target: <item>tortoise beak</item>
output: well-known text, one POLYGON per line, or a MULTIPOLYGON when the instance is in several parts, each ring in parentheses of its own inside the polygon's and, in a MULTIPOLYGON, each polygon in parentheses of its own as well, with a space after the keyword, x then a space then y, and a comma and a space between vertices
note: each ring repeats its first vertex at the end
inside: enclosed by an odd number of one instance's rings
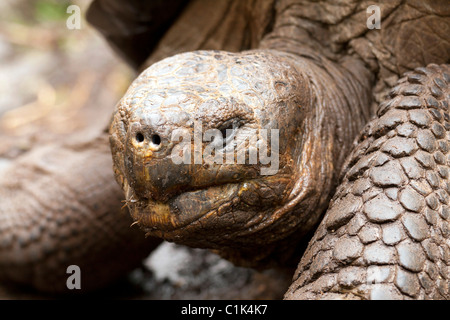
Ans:
POLYGON ((153 115, 152 117, 141 117, 140 121, 131 123, 127 135, 126 148, 124 156, 127 177, 139 198, 146 199, 153 199, 158 201, 165 202, 173 196, 182 192, 190 184, 191 180, 190 166, 187 164, 176 164, 171 158, 171 154, 174 144, 171 140, 170 133, 177 127, 173 126, 164 126, 158 125, 158 117, 153 115))

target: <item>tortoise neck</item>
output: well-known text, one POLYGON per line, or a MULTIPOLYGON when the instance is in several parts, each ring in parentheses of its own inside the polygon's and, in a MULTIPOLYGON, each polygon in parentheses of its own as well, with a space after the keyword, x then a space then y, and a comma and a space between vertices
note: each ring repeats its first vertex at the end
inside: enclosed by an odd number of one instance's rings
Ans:
POLYGON ((275 19, 273 23, 272 30, 264 36, 260 43, 260 48, 267 49, 274 49, 301 55, 304 54, 308 55, 314 53, 318 53, 332 60, 337 60, 341 55, 331 50, 331 43, 328 29, 324 27, 322 23, 304 18, 302 4, 294 0, 279 0, 275 8, 275 19))
POLYGON ((292 65, 308 79, 311 96, 312 117, 319 122, 310 129, 316 131, 317 136, 324 136, 326 130, 328 138, 333 140, 332 152, 333 168, 340 168, 347 154, 350 150, 353 141, 367 122, 371 119, 370 106, 372 101, 371 76, 361 60, 351 57, 345 57, 337 64, 318 53, 314 52, 309 47, 299 47, 298 51, 283 51, 269 49, 265 50, 290 61, 292 65))
POLYGON ((319 67, 326 70, 334 80, 338 88, 341 88, 350 82, 358 84, 351 93, 363 99, 364 103, 350 106, 353 108, 359 108, 358 112, 362 114, 367 121, 375 115, 377 107, 372 98, 372 90, 375 84, 374 73, 370 70, 368 65, 358 55, 350 55, 344 50, 338 50, 336 43, 332 41, 333 38, 328 27, 320 20, 315 20, 305 16, 305 11, 303 5, 296 0, 279 0, 275 8, 275 19, 271 31, 265 34, 260 43, 259 49, 270 49, 289 53, 308 60, 319 67), (331 70, 339 70, 340 75, 331 70))

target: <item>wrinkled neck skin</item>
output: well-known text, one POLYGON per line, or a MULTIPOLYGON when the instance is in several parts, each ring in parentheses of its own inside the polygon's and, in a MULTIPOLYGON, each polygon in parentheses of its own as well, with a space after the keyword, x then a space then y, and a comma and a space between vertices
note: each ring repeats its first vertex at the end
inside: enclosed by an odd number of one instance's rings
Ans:
POLYGON ((273 41, 269 40, 263 41, 260 49, 287 60, 308 79, 309 97, 309 109, 300 126, 303 134, 298 142, 298 151, 294 160, 297 167, 294 183, 285 203, 270 214, 271 218, 266 220, 264 226, 264 233, 278 239, 271 247, 267 241, 237 252, 235 247, 228 251, 222 248, 218 250, 221 255, 241 265, 262 266, 290 265, 291 262, 296 263, 296 256, 302 253, 302 248, 307 240, 308 233, 314 230, 323 215, 338 183, 339 176, 343 163, 354 146, 353 142, 355 138, 372 116, 370 113, 372 80, 370 73, 362 61, 356 58, 346 57, 338 64, 328 59, 322 54, 300 43, 291 42, 278 38, 273 41))
MULTIPOLYGON (((336 186, 338 174, 355 138, 370 116, 367 111, 371 101, 369 76, 363 64, 358 59, 346 58, 339 64, 327 59, 324 55, 305 46, 302 42, 289 41, 270 35, 261 44, 260 49, 238 53, 208 52, 188 53, 166 59, 150 67, 132 85, 116 110, 111 128, 111 142, 116 178, 124 190, 131 216, 147 234, 194 247, 209 248, 238 265, 256 267, 286 265, 298 253, 297 246, 318 223, 336 186), (162 91, 194 95, 189 80, 159 76, 166 67, 202 60, 197 66, 214 64, 199 83, 201 87, 208 80, 216 83, 211 90, 196 96, 194 107, 184 107, 182 100, 177 106, 197 120, 207 116, 197 107, 205 103, 200 97, 210 94, 209 101, 216 99, 231 106, 224 109, 205 109, 210 116, 209 125, 223 121, 220 116, 228 110, 250 110, 253 116, 243 120, 243 128, 254 126, 280 130, 280 160, 278 173, 264 177, 254 173, 261 167, 234 166, 221 168, 194 166, 178 167, 165 160, 169 151, 161 155, 135 146, 136 130, 152 122, 144 119, 149 113, 172 108, 166 105, 152 105, 146 97, 154 95, 155 86, 159 90, 162 82, 166 85, 162 91), (255 67, 248 76, 252 77, 259 69, 268 82, 258 98, 264 102, 259 106, 246 104, 240 92, 232 92, 231 98, 218 89, 222 84, 214 77, 215 67, 233 69, 235 63, 255 67), (278 83, 290 90, 287 94, 277 89, 278 83), (158 181, 167 181, 168 185, 158 185, 158 181), (171 181, 182 181, 177 185, 171 181)), ((158 127, 170 131, 177 127, 171 119, 158 127)), ((161 144, 168 150, 174 146, 161 144)), ((257 81, 249 81, 251 87, 257 81)), ((162 142, 165 133, 161 131, 162 142)), ((168 119, 167 113, 161 117, 168 119)))

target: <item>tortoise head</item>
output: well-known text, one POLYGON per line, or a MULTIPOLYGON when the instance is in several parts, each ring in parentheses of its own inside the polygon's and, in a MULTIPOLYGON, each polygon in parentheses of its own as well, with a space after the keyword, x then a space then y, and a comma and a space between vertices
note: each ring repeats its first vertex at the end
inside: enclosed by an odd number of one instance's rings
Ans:
POLYGON ((330 156, 332 137, 324 138, 323 110, 314 107, 315 96, 309 82, 303 72, 289 62, 289 58, 266 51, 251 51, 234 54, 220 51, 198 51, 177 55, 163 60, 146 69, 133 83, 116 109, 110 131, 110 138, 116 178, 124 190, 131 216, 148 234, 191 246, 216 249, 232 260, 245 264, 249 261, 263 260, 279 240, 291 237, 299 238, 316 223, 330 186, 329 175, 333 166, 330 156), (254 249, 262 245, 266 248, 255 257, 254 249))

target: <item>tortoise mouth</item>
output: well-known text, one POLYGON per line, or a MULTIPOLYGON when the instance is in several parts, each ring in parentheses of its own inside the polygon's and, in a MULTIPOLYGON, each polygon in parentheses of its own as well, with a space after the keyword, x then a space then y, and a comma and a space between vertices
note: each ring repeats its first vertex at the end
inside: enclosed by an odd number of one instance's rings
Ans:
MULTIPOLYGON (((209 186, 203 186, 173 196, 167 201, 162 202, 151 199, 137 199, 135 194, 127 183, 126 191, 127 203, 130 210, 131 216, 148 235, 168 238, 172 232, 174 237, 180 232, 192 225, 201 224, 201 220, 214 219, 232 211, 233 204, 239 203, 239 196, 242 191, 246 189, 245 185, 250 181, 232 182, 209 186)), ((218 228, 220 224, 217 220, 213 225, 218 228)))
POLYGON ((288 174, 278 174, 280 175, 255 178, 219 184, 187 191, 172 197, 166 202, 162 202, 152 199, 137 199, 132 189, 127 183, 125 189, 131 215, 133 219, 148 235, 162 238, 166 240, 197 247, 212 248, 219 248, 225 245, 233 245, 236 241, 236 237, 245 237, 263 227, 270 220, 274 219, 273 214, 277 209, 281 208, 288 199, 292 186, 292 175, 288 174))

